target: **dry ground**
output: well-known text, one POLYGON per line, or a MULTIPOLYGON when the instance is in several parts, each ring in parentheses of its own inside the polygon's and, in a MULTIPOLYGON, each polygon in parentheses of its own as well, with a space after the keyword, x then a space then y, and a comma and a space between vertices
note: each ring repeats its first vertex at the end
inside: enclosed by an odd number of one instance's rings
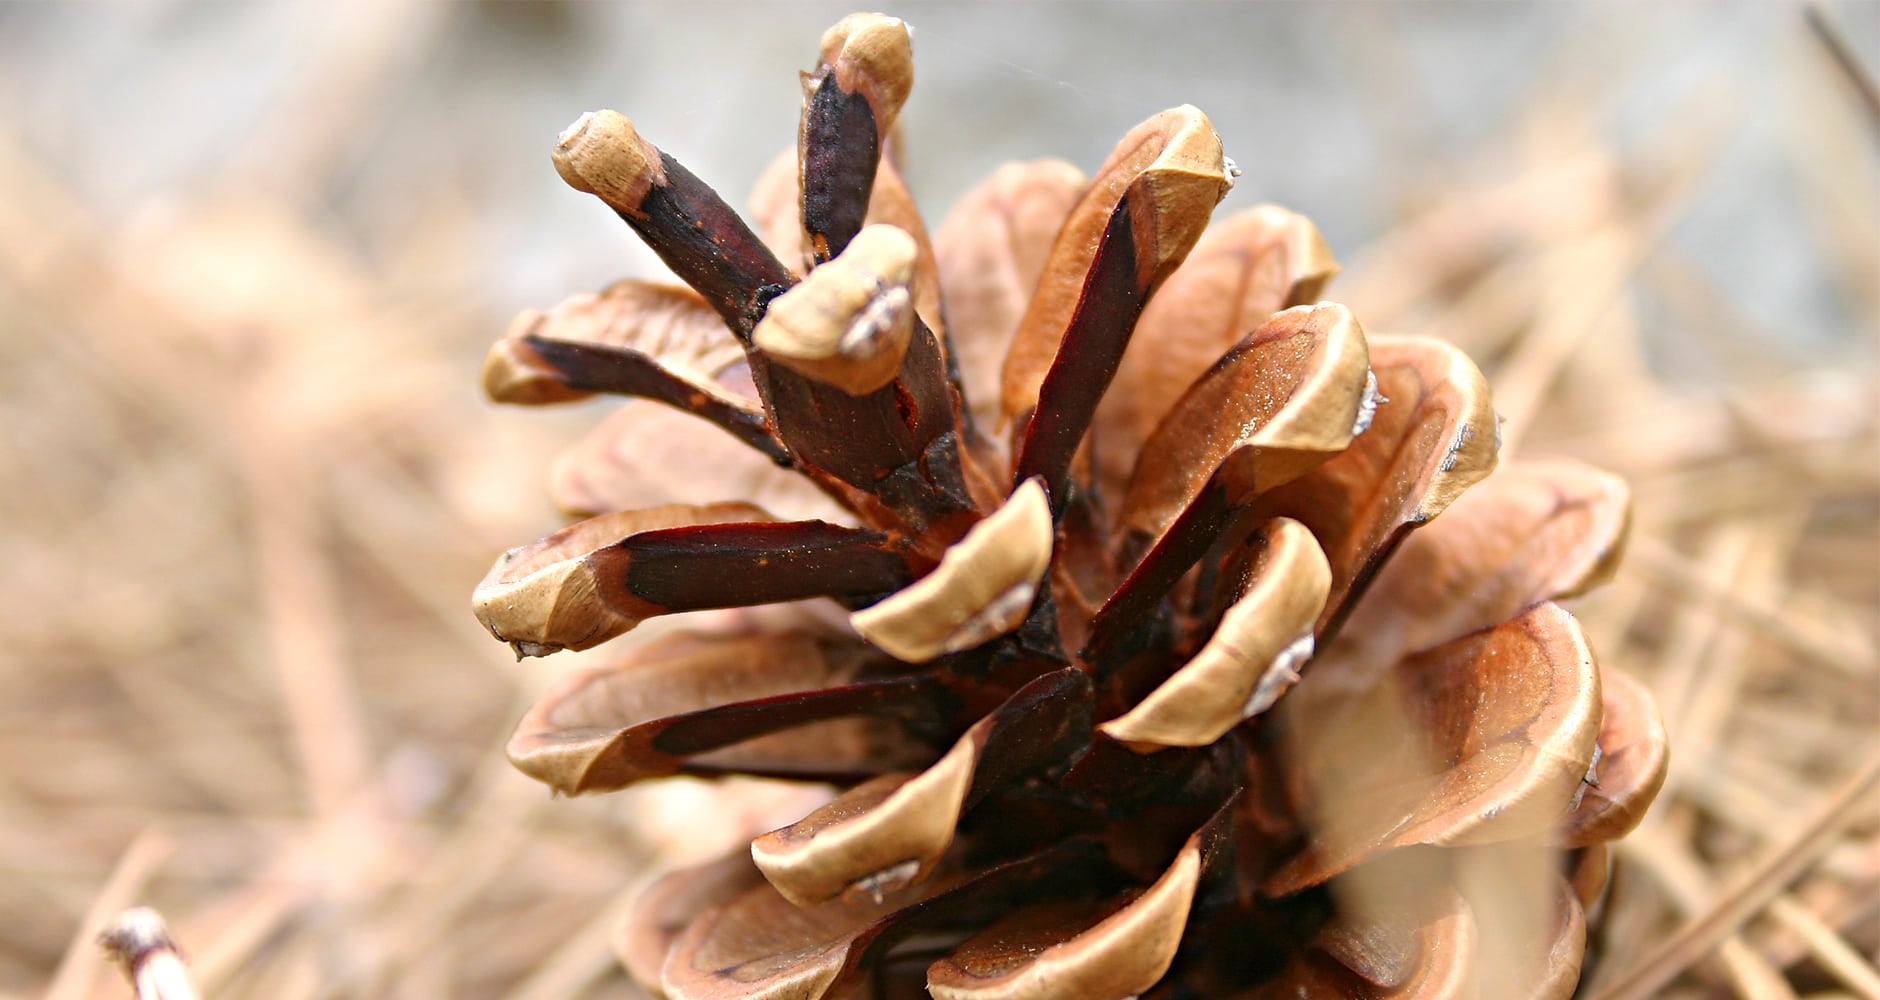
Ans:
MULTIPOLYGON (((555 97, 565 120, 594 102, 574 88, 502 100, 495 79, 570 77, 605 93, 592 29, 657 25, 657 9, 381 6, 307 24, 278 67, 264 50, 230 62, 216 110, 156 106, 215 59, 234 6, 0 10, 0 91, 0 307, 0 598, 7 630, 0 691, 0 992, 68 999, 128 995, 92 942, 103 921, 139 901, 163 910, 209 996, 613 997, 637 995, 614 969, 605 939, 623 893, 654 859, 707 852, 737 832, 687 823, 713 794, 683 783, 594 802, 553 801, 501 760, 501 740, 548 665, 515 666, 468 615, 467 592, 495 552, 544 532, 552 520, 538 484, 551 455, 596 415, 494 412, 475 393, 481 351, 521 300, 583 290, 637 260, 602 217, 559 228, 586 205, 555 192, 535 108, 555 97), (512 147, 533 174, 474 169, 483 149, 512 147)), ((1352 204, 1317 205, 1348 268, 1333 290, 1374 330, 1435 333, 1463 343, 1491 374, 1510 450, 1580 455, 1625 474, 1637 490, 1632 555, 1614 585, 1579 607, 1603 654, 1656 689, 1674 742, 1674 769, 1653 818, 1617 851, 1618 870, 1584 995, 1630 996, 1880 997, 1880 453, 1874 335, 1880 328, 1880 112, 1869 77, 1833 57, 1834 36, 1874 63, 1875 6, 1831 6, 1813 33, 1798 7, 1716 8, 1745 49, 1695 65, 1678 91, 1675 34, 1639 43, 1623 7, 1583 9, 1561 36, 1523 42, 1540 62, 1491 125, 1435 144, 1393 73, 1445 50, 1403 42, 1361 7, 1306 25, 1343 44, 1357 105, 1374 107, 1352 204)), ((1066 154, 1088 164, 1141 114, 1100 59, 1009 55, 966 14, 938 11, 920 57, 942 82, 909 115, 944 120, 951 76, 992 75, 1028 103, 1062 102, 1099 134, 1066 154)), ((741 65, 682 113, 718 158, 727 93, 758 84, 783 115, 758 145, 788 141, 794 79, 829 11, 815 8, 783 48, 680 17, 678 38, 719 42, 660 70, 704 72, 713 60, 741 65)), ((1311 145, 1310 110, 1257 137, 1255 180, 1288 175, 1287 144, 1311 145)), ((1029 31, 1053 22, 1143 16, 1042 7, 1023 14, 1029 31)), ((931 125, 912 132, 916 156, 943 157, 960 139, 931 125)), ((991 130, 962 159, 1038 154, 991 130)), ((1247 17, 1238 7, 1175 5, 1176 17, 1247 17)), ((1495 10, 1441 7, 1456 33, 1495 10)), ((276 17, 244 38, 281 41, 296 23, 276 17)), ((1426 78, 1468 86, 1469 59, 1426 78)), ((687 93, 640 78, 653 103, 687 93)), ((930 174, 943 196, 964 182, 930 174)))

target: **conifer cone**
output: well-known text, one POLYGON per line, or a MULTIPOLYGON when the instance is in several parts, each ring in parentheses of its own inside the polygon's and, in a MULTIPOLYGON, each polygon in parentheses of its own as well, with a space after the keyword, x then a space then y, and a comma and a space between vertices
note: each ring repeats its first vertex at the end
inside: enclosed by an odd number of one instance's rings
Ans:
POLYGON ((1588 909, 1603 891, 1608 842, 1637 824, 1664 777, 1665 739, 1648 693, 1596 661, 1575 620, 1555 602, 1604 581, 1623 547, 1629 498, 1618 479, 1570 461, 1497 464, 1496 420, 1485 380, 1467 356, 1438 340, 1366 335, 1347 308, 1320 298, 1337 265, 1308 219, 1269 205, 1207 223, 1237 173, 1207 118, 1191 106, 1160 112, 1130 131, 1091 178, 1064 162, 1009 164, 969 195, 931 238, 897 169, 894 124, 913 80, 908 29, 893 17, 858 13, 828 31, 805 89, 798 149, 765 172, 747 222, 615 111, 588 113, 562 134, 553 162, 570 186, 598 197, 662 257, 684 285, 634 279, 520 318, 487 358, 484 387, 499 402, 554 403, 607 393, 633 397, 557 466, 554 497, 581 521, 502 556, 474 595, 478 617, 521 656, 597 646, 660 614, 720 610, 559 680, 521 723, 507 750, 517 767, 567 795, 607 791, 661 776, 742 774, 834 785, 832 801, 716 865, 668 873, 650 887, 619 939, 624 963, 651 990, 686 1000, 920 995, 948 998, 1567 997, 1579 978, 1588 909), (672 503, 680 485, 721 489, 720 503, 672 503))

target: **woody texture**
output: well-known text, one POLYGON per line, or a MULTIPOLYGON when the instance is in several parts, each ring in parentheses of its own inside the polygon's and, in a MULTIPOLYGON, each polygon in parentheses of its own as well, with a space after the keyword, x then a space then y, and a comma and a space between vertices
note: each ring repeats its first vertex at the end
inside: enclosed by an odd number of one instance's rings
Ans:
POLYGON ((553 164, 571 186, 600 200, 661 257, 681 283, 633 279, 519 318, 486 359, 484 388, 495 401, 544 405, 608 394, 632 397, 556 466, 553 498, 579 521, 501 556, 473 597, 483 625, 525 657, 611 644, 612 656, 558 678, 521 722, 507 749, 517 768, 570 796, 671 776, 743 775, 832 786, 827 802, 716 864, 666 873, 650 884, 616 940, 627 970, 651 991, 688 1000, 872 996, 1055 1000, 1308 997, 1565 997, 1573 994, 1608 869, 1607 844, 1640 821, 1666 772, 1665 737, 1649 694, 1597 659, 1563 600, 1605 581, 1620 555, 1629 519, 1625 484, 1574 461, 1497 461, 1497 422, 1486 381, 1468 357, 1439 340, 1367 334, 1350 310, 1322 297, 1338 266, 1311 221, 1265 205, 1209 221, 1238 174, 1205 114, 1184 105, 1130 129, 1092 175, 1057 160, 1005 165, 929 233, 902 178, 895 124, 913 80, 909 29, 894 17, 858 13, 828 30, 804 86, 798 149, 770 165, 744 217, 616 111, 585 114, 559 138, 553 164), (619 638, 651 618, 681 613, 653 639, 619 638), (713 490, 714 502, 675 502, 681 484, 713 490))

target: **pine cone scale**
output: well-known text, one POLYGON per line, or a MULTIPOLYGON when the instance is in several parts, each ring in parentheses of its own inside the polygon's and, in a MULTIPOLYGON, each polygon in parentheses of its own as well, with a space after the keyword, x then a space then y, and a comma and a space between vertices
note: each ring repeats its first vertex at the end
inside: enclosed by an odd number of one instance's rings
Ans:
POLYGON ((492 397, 531 404, 619 394, 633 399, 557 469, 557 496, 594 516, 500 560, 476 595, 484 624, 524 654, 591 647, 668 613, 679 630, 556 683, 519 726, 508 753, 520 769, 571 795, 667 776, 738 774, 835 784, 833 800, 754 839, 749 855, 657 881, 619 939, 623 960, 640 981, 672 998, 896 996, 913 987, 955 999, 1563 996, 1572 991, 1610 840, 1635 826, 1664 777, 1664 735, 1647 692, 1596 660, 1576 621, 1555 603, 1607 578, 1626 538, 1628 495, 1618 480, 1575 463, 1497 463, 1496 420, 1484 376, 1461 351, 1435 340, 1368 335, 1345 307, 1316 300, 1338 266, 1308 219, 1269 205, 1206 226, 1236 171, 1204 114, 1176 107, 1136 126, 1090 179, 1052 160, 1005 168, 929 237, 891 154, 913 71, 906 25, 883 15, 852 15, 830 30, 804 83, 798 150, 764 171, 748 226, 708 187, 612 111, 584 115, 555 151, 564 178, 610 205, 691 290, 635 282, 518 321, 485 365, 492 397), (744 446, 715 481, 681 437, 720 433, 744 446), (717 496, 671 498, 718 482, 794 516, 717 496))

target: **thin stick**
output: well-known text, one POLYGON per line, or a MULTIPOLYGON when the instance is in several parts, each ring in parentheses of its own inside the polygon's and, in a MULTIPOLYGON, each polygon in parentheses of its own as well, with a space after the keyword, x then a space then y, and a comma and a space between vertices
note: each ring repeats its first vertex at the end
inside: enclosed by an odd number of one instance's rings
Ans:
MULTIPOLYGON (((1688 916, 1702 911, 1713 902, 1715 896, 1710 877, 1688 846, 1688 839, 1681 833, 1668 835, 1661 827, 1642 831, 1622 845, 1626 853, 1639 859, 1665 889, 1680 913, 1688 916)), ((1718 946, 1715 957, 1737 996, 1745 1000, 1794 1000, 1795 994, 1770 960, 1748 945, 1740 935, 1731 934, 1718 946)))
POLYGON ((94 898, 65 954, 53 979, 44 996, 46 1000, 68 1000, 87 995, 91 990, 91 979, 96 966, 89 944, 97 929, 104 926, 108 914, 121 910, 131 903, 154 871, 175 848, 169 837, 154 827, 142 832, 124 851, 106 883, 94 898))
POLYGON ((1670 214, 1661 208, 1653 212, 1645 225, 1616 224, 1577 241, 1547 261, 1547 286, 1536 307, 1542 319, 1521 340, 1510 358, 1495 374, 1496 409, 1502 415, 1502 455, 1513 454, 1535 415, 1575 350, 1604 324, 1637 270, 1662 235, 1670 214))
POLYGON ((594 981, 607 975, 614 967, 615 958, 611 943, 614 928, 626 914, 628 905, 641 888, 636 884, 630 891, 618 894, 612 904, 602 909, 579 930, 569 937, 565 944, 545 959, 530 975, 507 994, 507 1000, 553 1000, 557 998, 577 996, 594 981))
POLYGON ((1722 895, 1707 914, 1681 928, 1596 995, 1596 1000, 1647 1000, 1684 970, 1710 952, 1756 914, 1834 844, 1843 829, 1860 814, 1868 796, 1880 787, 1880 754, 1873 757, 1800 830, 1794 838, 1760 862, 1733 889, 1722 895))
MULTIPOLYGON (((1651 681, 1669 732, 1682 733, 1682 723, 1690 710, 1706 667, 1708 656, 1723 631, 1722 619, 1695 600, 1677 608, 1668 622, 1668 640, 1651 681)), ((1702 541, 1700 574, 1721 589, 1740 576, 1754 540, 1746 527, 1736 523, 1721 523, 1713 526, 1702 541)), ((1674 766, 1666 781, 1675 790, 1682 768, 1674 766)))
POLYGON ((1880 139, 1880 88, 1842 37, 1837 27, 1829 21, 1819 4, 1809 4, 1804 10, 1804 17, 1813 35, 1821 44, 1860 101, 1870 126, 1880 139))
MULTIPOLYGON (((1687 762, 1712 762, 1682 769, 1680 786, 1696 772, 1714 769, 1713 754, 1723 738, 1752 670, 1753 662, 1747 655, 1748 637, 1741 631, 1722 629, 1712 638, 1701 672, 1701 683, 1691 691, 1680 724, 1680 749, 1687 762)), ((1785 568, 1796 537, 1804 526, 1799 516, 1788 512, 1761 516, 1741 523, 1741 528, 1748 536, 1745 551, 1729 588, 1751 599, 1780 600, 1785 568)))
POLYGON ((323 542, 319 490, 303 463, 289 456, 304 454, 295 432, 273 411, 275 395, 257 389, 244 402, 241 467, 247 481, 262 604, 266 614, 269 651, 280 682, 282 707, 293 733, 313 810, 322 817, 335 815, 368 778, 371 755, 355 687, 344 655, 345 619, 339 608, 339 583, 323 542))
POLYGON ((1723 137, 1733 131, 1733 120, 1696 122, 1690 132, 1694 137, 1672 152, 1653 193, 1629 215, 1585 235, 1549 262, 1550 281, 1537 306, 1541 319, 1495 376, 1497 409, 1502 415, 1502 455, 1512 454, 1564 366, 1593 329, 1604 324, 1634 276, 1686 209, 1696 184, 1712 164, 1723 137))
POLYGON ((220 897, 178 921, 185 939, 197 942, 193 965, 196 979, 211 995, 260 954, 278 961, 281 952, 269 949, 270 940, 295 914, 308 907, 325 903, 338 907, 367 896, 409 869, 411 859, 405 848, 407 844, 384 819, 382 793, 376 787, 363 790, 334 815, 302 825, 291 839, 270 853, 266 866, 220 897))
POLYGON ((1769 913, 1774 919, 1802 939, 1810 955, 1852 993, 1865 1000, 1880 1000, 1880 973, 1844 938, 1791 896, 1783 895, 1770 902, 1769 913))
POLYGON ((135 989, 138 1000, 197 1000, 198 995, 191 981, 181 956, 162 918, 155 910, 139 907, 124 912, 99 936, 99 943, 119 964, 135 989))
POLYGON ((1639 571, 1659 585, 1671 589, 1687 599, 1714 602, 1714 606, 1744 628, 1784 648, 1812 664, 1828 667, 1838 672, 1870 678, 1880 670, 1880 657, 1871 646, 1849 646, 1829 642, 1777 603, 1743 594, 1706 576, 1684 556, 1656 538, 1640 534, 1630 542, 1626 567, 1639 571))

